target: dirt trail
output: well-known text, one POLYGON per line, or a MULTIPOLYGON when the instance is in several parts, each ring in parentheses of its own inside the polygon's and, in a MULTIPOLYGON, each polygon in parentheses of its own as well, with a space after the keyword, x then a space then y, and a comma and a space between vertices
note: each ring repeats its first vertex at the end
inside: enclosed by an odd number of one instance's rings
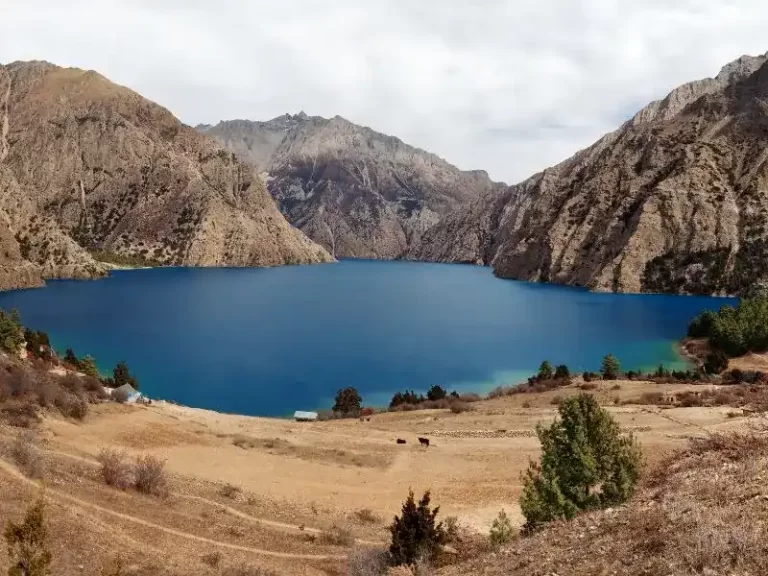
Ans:
POLYGON ((37 488, 45 487, 45 493, 72 502, 80 507, 92 510, 169 534, 178 537, 215 546, 260 555, 288 559, 325 560, 344 560, 347 555, 309 554, 300 554, 280 552, 245 546, 219 541, 170 528, 130 515, 119 512, 85 501, 42 484, 25 476, 7 461, 0 459, 0 468, 15 479, 37 488))
MULTIPOLYGON (((196 501, 217 507, 225 511, 231 515, 259 524, 270 527, 286 530, 319 535, 323 530, 315 528, 277 521, 251 515, 232 507, 204 497, 186 494, 176 494, 175 497, 196 501)), ((94 467, 99 466, 97 462, 88 458, 54 450, 46 450, 48 453, 77 461, 94 467)), ((384 545, 383 541, 377 542, 356 538, 355 543, 360 544, 374 546, 384 545)))

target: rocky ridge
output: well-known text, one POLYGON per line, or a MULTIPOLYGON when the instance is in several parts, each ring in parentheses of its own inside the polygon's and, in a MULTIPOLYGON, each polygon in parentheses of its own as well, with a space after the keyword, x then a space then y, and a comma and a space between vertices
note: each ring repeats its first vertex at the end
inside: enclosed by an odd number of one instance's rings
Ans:
POLYGON ((621 292, 671 292, 739 295, 768 276, 768 231, 765 224, 768 217, 768 169, 766 165, 768 137, 768 57, 756 57, 745 56, 725 66, 716 77, 686 84, 672 91, 665 99, 649 104, 624 125, 566 161, 507 189, 503 194, 486 195, 455 211, 422 235, 407 253, 410 258, 433 261, 474 262, 492 265, 497 275, 508 278, 553 282, 621 292))
POLYGON ((426 230, 438 223, 443 217, 484 193, 493 194, 505 187, 491 181, 486 173, 481 171, 463 172, 435 155, 406 145, 400 140, 354 124, 338 116, 330 119, 302 114, 285 115, 266 122, 239 120, 222 122, 215 126, 198 126, 199 130, 213 136, 259 170, 267 173, 268 188, 288 220, 337 257, 397 258, 404 256, 426 230))
POLYGON ((164 264, 199 266, 264 266, 331 261, 330 255, 286 222, 255 171, 215 141, 180 123, 169 111, 91 71, 60 68, 45 62, 18 62, 0 67, 0 220, 4 228, 0 236, 0 289, 39 285, 45 277, 99 277, 108 271, 88 253, 94 250, 141 257, 164 264))

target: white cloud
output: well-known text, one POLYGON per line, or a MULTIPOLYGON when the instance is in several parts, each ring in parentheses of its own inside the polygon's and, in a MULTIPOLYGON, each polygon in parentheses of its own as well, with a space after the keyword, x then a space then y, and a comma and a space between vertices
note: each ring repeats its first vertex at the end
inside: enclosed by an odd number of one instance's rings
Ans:
POLYGON ((716 74, 721 66, 742 54, 767 52, 768 4, 757 0, 491 0, 245 0, 0 0, 0 62, 41 58, 62 65, 94 69, 160 103, 189 124, 235 118, 265 119, 300 110, 323 116, 340 115, 436 153, 464 169, 486 168, 493 178, 514 182, 565 158, 619 124, 641 106, 683 82, 716 74))

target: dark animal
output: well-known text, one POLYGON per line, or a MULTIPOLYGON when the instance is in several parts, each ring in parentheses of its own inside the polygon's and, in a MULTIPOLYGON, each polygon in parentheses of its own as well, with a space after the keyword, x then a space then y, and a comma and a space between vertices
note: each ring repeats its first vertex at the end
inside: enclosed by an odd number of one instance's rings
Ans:
POLYGON ((396 440, 397 444, 406 444, 406 440, 404 439, 398 439, 396 440))
POLYGON ((427 447, 429 447, 430 443, 429 439, 420 437, 418 439, 421 445, 427 447))

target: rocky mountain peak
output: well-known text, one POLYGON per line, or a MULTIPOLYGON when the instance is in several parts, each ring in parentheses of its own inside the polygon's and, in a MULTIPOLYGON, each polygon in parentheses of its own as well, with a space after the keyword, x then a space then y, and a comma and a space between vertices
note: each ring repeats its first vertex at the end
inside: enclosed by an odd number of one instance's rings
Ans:
POLYGON ((252 168, 242 162, 215 140, 181 123, 166 109, 92 71, 58 67, 44 62, 15 63, 0 67, 0 226, 9 221, 10 233, 0 236, 0 252, 7 254, 0 277, 0 287, 17 286, 19 278, 35 278, 27 269, 37 267, 37 277, 94 277, 105 273, 105 268, 91 258, 90 251, 114 252, 165 264, 198 265, 270 265, 331 260, 327 253, 287 223, 252 168), (9 269, 13 261, 24 273, 20 275, 9 269))
POLYGON ((724 67, 716 77, 687 83, 671 91, 664 99, 649 104, 631 120, 570 159, 494 196, 487 196, 451 214, 425 233, 409 255, 416 259, 446 261, 478 261, 492 264, 497 275, 517 279, 563 283, 607 291, 742 294, 751 286, 768 279, 768 167, 768 56, 742 57, 724 67))
POLYGON ((399 139, 353 123, 338 115, 329 119, 300 113, 292 116, 287 114, 266 122, 250 122, 236 126, 226 121, 207 131, 260 170, 269 173, 268 186, 289 221, 337 256, 391 258, 402 257, 424 231, 439 221, 446 214, 487 191, 501 188, 490 180, 484 171, 463 172, 434 155, 406 144, 399 139))

